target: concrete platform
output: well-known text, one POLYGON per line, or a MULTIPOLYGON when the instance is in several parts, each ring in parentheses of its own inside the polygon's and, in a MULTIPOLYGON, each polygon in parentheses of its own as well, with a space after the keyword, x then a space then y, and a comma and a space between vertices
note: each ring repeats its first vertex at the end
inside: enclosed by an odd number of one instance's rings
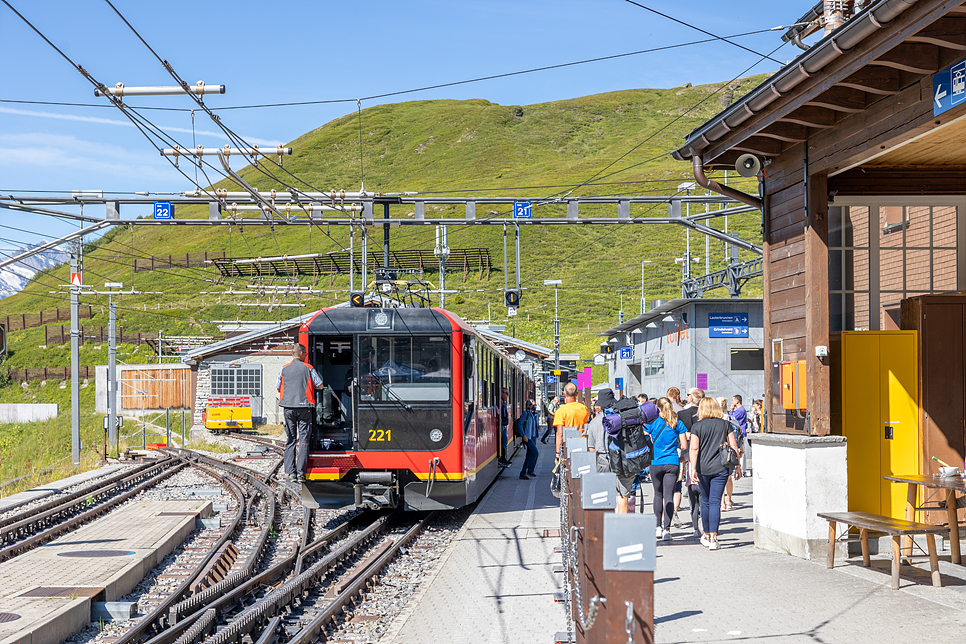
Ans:
POLYGON ((0 564, 0 644, 55 644, 81 629, 90 619, 92 601, 115 601, 132 590, 159 561, 177 547, 194 529, 196 519, 210 515, 211 503, 199 500, 133 503, 40 547, 0 564))
POLYGON ((559 543, 559 501, 552 496, 549 487, 553 447, 541 444, 536 478, 526 482, 517 478, 523 463, 523 450, 513 458, 513 463, 496 482, 441 558, 439 567, 381 639, 380 643, 419 644, 444 641, 448 644, 521 643, 551 643, 556 632, 566 630, 564 605, 554 603, 552 595, 562 589, 562 579, 551 571, 561 558, 552 552, 559 543))
POLYGON ((35 500, 59 493, 70 487, 112 474, 123 469, 123 465, 109 465, 104 467, 88 471, 62 479, 0 499, 0 512, 5 512, 35 500))

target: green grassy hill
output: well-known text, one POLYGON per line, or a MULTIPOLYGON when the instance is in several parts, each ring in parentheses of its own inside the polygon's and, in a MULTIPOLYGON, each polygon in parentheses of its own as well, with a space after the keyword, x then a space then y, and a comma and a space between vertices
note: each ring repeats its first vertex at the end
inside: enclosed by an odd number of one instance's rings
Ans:
MULTIPOLYGON (((416 191, 424 195, 513 195, 539 197, 561 194, 599 174, 598 179, 573 191, 575 195, 674 194, 679 183, 692 180, 690 166, 660 155, 673 149, 687 132, 721 109, 723 95, 742 95, 764 79, 761 75, 736 82, 719 94, 720 85, 623 91, 530 106, 503 106, 479 99, 464 101, 423 101, 377 106, 362 111, 362 162, 366 189, 371 192, 416 191)), ((615 323, 623 291, 625 312, 633 316, 639 309, 641 259, 650 259, 644 279, 648 300, 680 297, 680 268, 672 261, 685 251, 685 232, 678 227, 550 227, 523 227, 522 238, 524 298, 519 314, 507 328, 522 338, 548 345, 552 344, 553 291, 541 285, 547 277, 565 280, 560 293, 563 350, 589 358, 599 341, 594 336, 615 323)), ((256 299, 216 294, 230 285, 217 283, 214 269, 183 269, 133 273, 134 258, 205 251, 224 251, 231 257, 327 252, 348 244, 348 231, 337 226, 325 230, 279 225, 273 229, 251 226, 242 228, 118 227, 86 249, 85 281, 93 285, 115 280, 142 291, 160 291, 163 295, 124 296, 120 303, 118 324, 127 332, 218 335, 212 320, 288 318, 296 309, 241 308, 238 303, 256 299)), ((285 168, 303 181, 303 190, 358 189, 361 182, 359 115, 352 113, 293 140, 294 156, 285 159, 285 168)), ((448 297, 447 307, 469 319, 505 320, 502 270, 493 271, 488 280, 454 271, 448 274, 447 287, 462 291, 448 297)), ((68 281, 68 267, 62 266, 40 275, 24 292, 0 301, 0 316, 67 306, 68 297, 50 292, 68 281)), ((19 368, 68 365, 69 353, 65 348, 44 347, 43 328, 10 333, 7 366, 19 368)), ((454 217, 449 233, 450 247, 487 247, 497 267, 502 267, 502 227, 460 226, 462 209, 427 210, 427 217, 454 217)), ((308 311, 346 299, 348 277, 301 279, 300 283, 333 292, 302 299, 308 311)), ((280 189, 293 178, 266 161, 261 170, 249 167, 240 174, 259 190, 280 189)), ((393 249, 433 248, 433 227, 393 227, 393 249)), ((728 229, 747 239, 760 240, 759 215, 732 216, 728 229)), ((104 363, 107 347, 86 344, 81 355, 83 364, 104 363)), ((85 299, 95 307, 95 318, 83 324, 107 325, 107 297, 85 299)), ((711 241, 712 270, 723 266, 724 244, 711 241)), ((702 258, 698 271, 704 271, 705 239, 692 234, 692 252, 702 258)), ((632 210, 632 216, 665 216, 665 206, 632 210)), ((545 206, 540 216, 565 215, 561 207, 545 206)), ((206 217, 208 211, 185 209, 177 215, 206 217)), ((747 286, 747 296, 760 295, 760 280, 747 286)), ((371 230, 373 243, 381 247, 381 226, 371 230)), ((615 216, 615 208, 600 206, 597 214, 615 216)), ((244 290, 249 281, 237 279, 231 286, 244 290)), ((395 207, 393 217, 406 217, 403 207, 395 207)), ((425 277, 435 283, 438 277, 433 271, 425 277)), ((223 181, 217 187, 240 189, 223 181)))

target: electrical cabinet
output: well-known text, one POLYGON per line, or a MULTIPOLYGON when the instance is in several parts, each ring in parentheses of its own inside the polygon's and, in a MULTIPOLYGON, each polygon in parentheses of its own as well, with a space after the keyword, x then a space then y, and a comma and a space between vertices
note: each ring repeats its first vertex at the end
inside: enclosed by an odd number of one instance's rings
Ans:
POLYGON ((800 360, 791 362, 782 362, 780 369, 780 380, 782 408, 786 410, 805 410, 807 397, 806 380, 806 360, 800 360))
POLYGON ((842 431, 847 439, 847 457, 849 510, 867 512, 900 518, 905 518, 907 486, 887 481, 882 477, 893 474, 920 474, 920 455, 918 355, 918 335, 916 331, 842 332, 840 348, 840 393, 842 416, 842 431))

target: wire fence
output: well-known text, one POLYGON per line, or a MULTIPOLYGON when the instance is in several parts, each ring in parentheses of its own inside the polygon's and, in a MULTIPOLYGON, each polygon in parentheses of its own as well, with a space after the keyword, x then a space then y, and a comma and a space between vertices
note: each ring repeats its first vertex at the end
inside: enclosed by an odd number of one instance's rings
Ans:
MULTIPOLYGON (((66 345, 70 340, 70 329, 68 325, 47 325, 45 329, 45 346, 66 345)), ((109 342, 109 328, 102 326, 80 326, 80 344, 90 341, 101 343, 109 342)), ((116 333, 116 341, 119 343, 134 344, 138 345, 147 344, 149 340, 157 340, 158 334, 126 333, 119 327, 116 333)))
MULTIPOLYGON (((34 313, 26 313, 15 315, 8 315, 0 318, 8 332, 39 327, 53 322, 70 321, 70 308, 56 308, 56 309, 34 313)), ((79 319, 91 319, 93 315, 93 306, 79 306, 78 313, 79 319)))
MULTIPOLYGON (((60 380, 67 380, 71 378, 71 366, 59 367, 25 368, 22 369, 8 368, 7 373, 8 377, 16 382, 33 381, 60 380)), ((83 365, 79 367, 79 378, 94 378, 96 367, 92 365, 83 365)))
POLYGON ((167 258, 163 257, 135 258, 134 263, 134 273, 149 271, 182 268, 192 268, 196 267, 205 268, 209 267, 208 262, 215 259, 225 259, 226 255, 224 251, 221 252, 186 253, 182 255, 168 255, 167 258))

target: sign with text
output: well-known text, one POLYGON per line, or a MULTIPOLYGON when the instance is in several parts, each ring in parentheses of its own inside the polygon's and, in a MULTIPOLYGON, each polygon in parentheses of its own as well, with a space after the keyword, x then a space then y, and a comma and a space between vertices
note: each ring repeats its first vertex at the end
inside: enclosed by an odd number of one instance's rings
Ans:
POLYGON ((749 317, 747 313, 709 313, 709 320, 708 324, 709 334, 709 338, 745 338, 749 337, 749 317))
POLYGON ((620 347, 620 359, 625 360, 629 360, 633 359, 633 347, 620 347))
POLYGON ((932 92, 934 116, 939 115, 966 101, 966 60, 963 60, 944 69, 933 75, 933 88, 932 92))
POLYGON ((531 215, 532 203, 529 201, 513 201, 513 219, 530 219, 531 215))
POLYGON ((169 202, 154 202, 154 220, 169 220, 173 219, 174 211, 172 204, 169 202))

